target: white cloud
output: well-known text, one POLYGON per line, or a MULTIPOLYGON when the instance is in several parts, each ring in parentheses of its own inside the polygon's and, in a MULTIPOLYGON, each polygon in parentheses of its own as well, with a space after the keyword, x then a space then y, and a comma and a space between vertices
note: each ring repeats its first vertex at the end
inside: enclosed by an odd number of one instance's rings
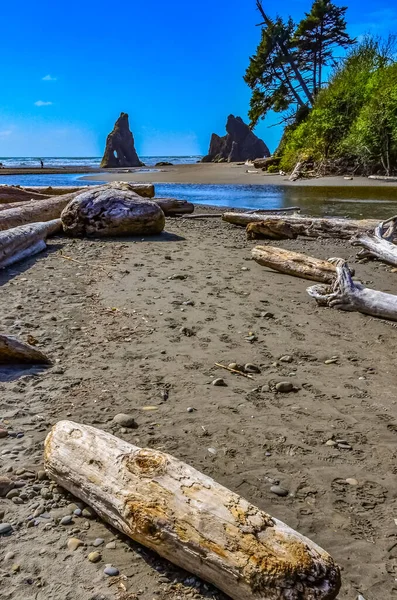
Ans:
POLYGON ((48 75, 45 76, 41 79, 44 81, 56 81, 57 79, 56 77, 52 77, 52 76, 48 74, 48 75))
POLYGON ((0 137, 4 137, 8 136, 12 134, 12 130, 3 130, 1 131, 0 132, 0 137))
POLYGON ((51 101, 45 101, 39 100, 35 102, 35 106, 41 107, 45 106, 49 106, 53 104, 51 101))

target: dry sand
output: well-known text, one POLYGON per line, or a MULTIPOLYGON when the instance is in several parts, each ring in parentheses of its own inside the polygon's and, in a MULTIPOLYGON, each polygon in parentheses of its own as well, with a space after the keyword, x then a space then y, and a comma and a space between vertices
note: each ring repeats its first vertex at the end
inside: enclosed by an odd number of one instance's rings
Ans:
POLYGON ((160 183, 222 184, 251 184, 284 185, 299 187, 326 187, 330 186, 341 187, 357 187, 357 186, 382 188, 387 187, 397 188, 397 182, 384 182, 373 180, 363 177, 356 177, 352 180, 346 180, 342 177, 324 177, 316 179, 303 179, 291 183, 286 176, 268 174, 261 171, 251 173, 246 171, 257 171, 254 167, 233 163, 222 163, 218 164, 210 163, 199 163, 172 166, 155 169, 151 168, 145 171, 137 169, 122 169, 112 170, 81 178, 83 179, 99 181, 125 181, 160 183))
MULTIPOLYGON (((343 585, 339 599, 356 600, 359 591, 366 600, 381 600, 397 597, 396 414, 396 326, 361 315, 317 307, 305 292, 308 282, 269 271, 250 260, 251 242, 246 242, 244 230, 215 220, 167 220, 166 233, 156 239, 112 241, 51 239, 47 252, 1 273, 0 331, 23 337, 33 335, 56 364, 48 370, 0 370, 0 424, 11 432, 25 435, 0 439, 0 473, 30 482, 29 473, 42 468, 43 440, 54 422, 66 418, 103 428, 135 444, 167 451, 212 477, 307 536, 329 551, 342 567, 343 585), (235 362, 259 364, 261 371, 252 381, 214 367, 214 363, 235 362), (119 412, 133 414, 139 426, 135 431, 115 428, 111 419, 119 412), (297 391, 288 395, 266 391, 269 383, 290 379, 297 391), (269 491, 275 479, 288 489, 289 497, 278 497, 269 491), (329 440, 345 440, 352 449, 341 449, 325 444, 329 440), (211 386, 214 377, 223 377, 228 387, 211 386), (195 332, 188 338, 180 331, 184 325, 195 332), (244 339, 253 331, 258 339, 251 344, 244 339), (185 276, 184 280, 169 279, 175 274, 185 276)), ((147 600, 224 598, 219 592, 128 540, 98 520, 75 517, 73 525, 61 526, 54 520, 66 514, 68 502, 61 490, 50 490, 49 482, 36 480, 21 489, 20 500, 0 499, 0 521, 13 523, 13 535, 0 537, 0 587, 2 600, 147 600), (102 559, 94 565, 86 559, 96 537, 115 542, 115 548, 98 547, 102 559), (109 579, 102 573, 106 562, 118 567, 123 578, 109 579), (66 547, 67 540, 74 535, 86 544, 73 552, 66 547), (48 514, 32 522, 31 516, 40 504, 48 514)), ((347 257, 362 280, 379 289, 397 293, 397 275, 380 263, 358 264, 348 243, 297 239, 279 244, 324 258, 335 256, 347 257)))

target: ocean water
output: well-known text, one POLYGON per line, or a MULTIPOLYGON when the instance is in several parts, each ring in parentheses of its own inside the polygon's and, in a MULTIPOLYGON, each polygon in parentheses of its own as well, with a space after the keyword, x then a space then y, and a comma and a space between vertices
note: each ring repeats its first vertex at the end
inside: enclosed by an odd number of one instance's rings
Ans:
MULTIPOLYGON (((102 157, 0 157, 0 162, 5 167, 18 167, 23 168, 40 167, 40 159, 42 159, 45 167, 75 167, 75 166, 91 168, 99 168, 102 157)), ((189 156, 140 156, 142 162, 149 166, 153 166, 159 162, 171 162, 174 164, 190 164, 198 162, 203 157, 196 155, 189 156)))

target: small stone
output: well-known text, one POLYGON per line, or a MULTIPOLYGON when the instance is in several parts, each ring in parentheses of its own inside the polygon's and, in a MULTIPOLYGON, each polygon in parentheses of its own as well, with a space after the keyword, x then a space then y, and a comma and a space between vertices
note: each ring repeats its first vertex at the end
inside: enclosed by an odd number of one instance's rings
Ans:
POLYGON ((263 318, 272 319, 274 318, 274 314, 268 311, 264 312, 261 312, 261 317, 263 318))
POLYGON ((66 516, 64 516, 60 521, 60 525, 64 525, 65 526, 73 524, 73 521, 72 516, 68 515, 66 516))
POLYGON ((11 490, 13 490, 14 486, 14 482, 9 478, 5 476, 0 476, 0 498, 6 497, 11 490))
POLYGON ((244 266, 242 268, 241 266, 241 271, 249 271, 249 268, 244 266))
POLYGON ((195 305, 194 301, 190 300, 183 302, 183 305, 188 306, 193 306, 195 305))
POLYGON ((356 479, 352 478, 347 478, 346 481, 346 483, 353 486, 358 485, 358 481, 356 479))
POLYGON ((331 439, 330 439, 326 441, 325 444, 327 446, 333 447, 337 445, 335 441, 331 439))
POLYGON ((46 480, 48 478, 46 472, 43 470, 39 470, 37 473, 37 479, 40 481, 46 480))
POLYGON ((179 331, 179 332, 187 337, 191 337, 195 335, 195 332, 191 329, 185 326, 182 326, 179 331))
POLYGON ((21 568, 22 567, 18 564, 14 564, 13 566, 12 564, 11 570, 15 573, 16 573, 20 572, 21 568))
POLYGON ((337 445, 338 449, 342 449, 351 450, 352 448, 352 446, 346 442, 342 441, 344 442, 337 442, 337 445))
POLYGON ((237 363, 233 362, 232 364, 231 362, 228 366, 230 369, 237 370, 237 371, 240 370, 239 365, 237 363))
POLYGON ((100 553, 97 551, 95 551, 88 554, 88 560, 93 563, 99 562, 100 561, 102 557, 100 553))
POLYGON ((281 362, 289 363, 293 362, 293 357, 289 355, 286 355, 279 358, 280 363, 281 362))
POLYGON ((275 486, 271 486, 270 491, 275 494, 282 497, 288 496, 289 492, 284 488, 278 485, 273 485, 275 486))
POLYGON ((285 381, 277 383, 275 387, 277 392, 286 393, 292 392, 294 388, 293 384, 292 383, 287 381, 285 381))
POLYGON ((123 427, 130 428, 137 428, 137 424, 134 418, 130 415, 122 413, 118 413, 120 414, 115 415, 113 419, 113 422, 123 427))
POLYGON ((247 363, 244 367, 244 371, 247 373, 259 373, 261 372, 260 368, 256 365, 251 363, 247 363))
POLYGON ((104 574, 108 575, 109 576, 117 576, 119 575, 119 571, 117 568, 110 566, 109 566, 104 569, 104 574))
POLYGON ((15 555, 15 553, 11 551, 7 553, 6 553, 4 557, 4 561, 8 561, 14 559, 15 555))
POLYGON ((184 280, 188 277, 186 275, 182 274, 175 274, 167 278, 170 280, 184 280))
POLYGON ((79 517, 80 516, 82 515, 82 509, 78 508, 74 510, 73 513, 74 515, 79 517))
POLYGON ((82 517, 89 519, 93 519, 96 517, 96 513, 89 507, 87 507, 82 510, 82 517))
POLYGON ((223 378, 217 378, 213 380, 212 383, 213 386, 219 386, 226 387, 227 385, 223 378))
POLYGON ((108 549, 115 549, 116 547, 116 542, 114 541, 110 541, 112 542, 107 543, 105 547, 108 549))
POLYGON ((0 439, 3 438, 4 438, 8 437, 8 431, 2 428, 0 428, 0 439))
POLYGON ((210 447, 209 449, 208 447, 208 452, 213 455, 216 455, 217 454, 217 450, 214 448, 210 447))
POLYGON ((78 549, 80 547, 84 545, 83 541, 77 538, 73 538, 75 537, 71 538, 67 541, 67 547, 70 551, 74 551, 78 549))
POLYGON ((97 547, 103 544, 105 540, 102 538, 96 538, 93 543, 93 546, 96 547, 97 547))
POLYGON ((192 407, 188 407, 187 410, 188 413, 193 413, 195 409, 192 407))
POLYGON ((19 496, 20 492, 18 489, 12 489, 6 494, 6 498, 9 499, 17 498, 19 496))
POLYGON ((11 524, 7 523, 0 523, 0 535, 5 535, 11 533, 13 530, 13 528, 11 524))
POLYGON ((324 364, 328 365, 337 363, 338 361, 338 357, 333 357, 324 361, 324 364))
POLYGON ((52 493, 49 488, 43 487, 45 488, 42 488, 40 493, 43 498, 48 500, 51 499, 52 499, 52 493))

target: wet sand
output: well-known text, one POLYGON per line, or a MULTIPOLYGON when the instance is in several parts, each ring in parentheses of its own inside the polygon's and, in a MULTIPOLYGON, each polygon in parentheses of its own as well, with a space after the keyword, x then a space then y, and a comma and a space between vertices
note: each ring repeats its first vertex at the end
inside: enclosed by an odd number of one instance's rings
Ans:
POLYGON ((105 173, 100 173, 93 178, 88 176, 81 179, 93 179, 97 181, 129 181, 159 183, 221 184, 258 184, 301 187, 358 187, 397 188, 397 182, 384 182, 373 180, 363 177, 356 177, 352 180, 346 180, 342 177, 327 177, 299 180, 295 182, 290 182, 287 176, 273 175, 262 172, 250 173, 246 171, 258 171, 252 167, 231 163, 222 163, 218 164, 206 163, 178 165, 156 169, 150 169, 142 173, 137 169, 120 169, 115 172, 109 171, 105 173))
MULTIPOLYGON (((305 291, 310 282, 269 271, 250 260, 250 250, 256 243, 246 241, 244 230, 216 220, 167 220, 166 233, 154 239, 109 241, 52 239, 47 252, 0 273, 0 331, 26 338, 30 334, 55 362, 51 369, 0 370, 0 425, 17 436, 0 439, 0 473, 27 483, 16 500, 0 498, 0 520, 14 525, 13 535, 0 538, 0 587, 3 600, 153 600, 224 599, 218 591, 121 536, 99 520, 75 516, 72 525, 61 526, 58 519, 68 513, 72 499, 46 481, 31 480, 30 475, 42 468, 43 441, 52 424, 64 417, 109 431, 137 445, 165 450, 207 474, 320 544, 342 567, 343 584, 339 599, 356 600, 359 591, 366 600, 390 599, 397 594, 396 459, 396 325, 356 314, 317 307, 305 291), (235 362, 257 364, 261 371, 252 381, 215 367, 215 363, 235 362), (122 412, 135 416, 137 430, 122 429, 113 423, 113 417, 122 412), (295 392, 280 395, 271 390, 277 381, 293 381, 295 392), (121 579, 108 579, 102 572, 107 562, 120 569, 121 579), (275 495, 269 489, 276 480, 290 492, 286 498, 275 495), (85 544, 73 552, 65 546, 72 536, 85 544), (86 557, 93 549, 100 552, 101 560, 94 565, 86 557), (226 388, 210 385, 216 376, 225 379, 226 388), (245 339, 251 331, 257 335, 252 344, 245 339), (181 327, 192 329, 192 337, 185 336, 181 327), (105 542, 96 548, 92 544, 97 537, 105 542), (184 280, 172 279, 173 274, 184 275, 184 280), (335 440, 346 441, 340 449, 335 440)), ((276 243, 320 257, 339 256, 347 258, 361 280, 381 290, 397 293, 397 275, 381 263, 358 264, 354 250, 347 242, 301 239, 276 243)))

